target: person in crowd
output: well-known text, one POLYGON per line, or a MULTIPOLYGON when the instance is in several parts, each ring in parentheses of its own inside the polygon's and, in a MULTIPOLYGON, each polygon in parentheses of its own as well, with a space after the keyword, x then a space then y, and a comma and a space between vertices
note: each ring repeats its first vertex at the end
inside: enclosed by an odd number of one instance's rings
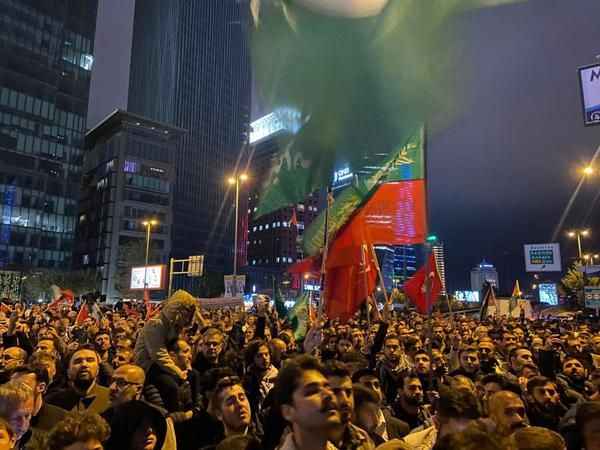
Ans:
POLYGON ((535 365, 533 358, 533 354, 529 348, 525 347, 514 347, 509 354, 509 370, 513 375, 517 376, 524 366, 529 365, 535 365))
POLYGON ((475 381, 480 374, 480 367, 479 352, 477 348, 469 346, 464 348, 459 351, 459 357, 460 367, 448 374, 453 377, 458 375, 462 375, 467 377, 473 381, 475 381))
POLYGON ((480 339, 478 343, 478 348, 480 363, 480 369, 483 374, 488 374, 495 373, 497 367, 499 367, 499 363, 495 353, 495 346, 493 342, 489 337, 484 339, 480 339))
MULTIPOLYGON (((377 423, 373 433, 381 438, 381 440, 386 441, 403 437, 410 431, 409 425, 405 422, 393 416, 391 409, 383 405, 383 394, 378 377, 374 370, 366 369, 362 369, 353 374, 352 379, 355 389, 357 384, 363 386, 371 391, 375 396, 378 408, 376 414, 377 423)), ((380 439, 375 438, 374 443, 380 439)), ((358 426, 364 428, 359 423, 358 426)), ((371 431, 365 430, 371 434, 371 431)), ((357 407, 355 404, 355 412, 357 407)))
POLYGON ((423 416, 424 394, 423 386, 417 373, 413 371, 409 371, 404 373, 400 378, 400 383, 397 398, 392 407, 394 416, 408 424, 411 430, 423 424, 425 419, 423 416))
POLYGON ((559 424, 562 418, 567 412, 567 408, 561 401, 560 394, 556 383, 545 377, 541 376, 536 376, 528 380, 526 387, 527 391, 527 413, 531 425, 540 427, 544 427, 554 431, 558 431, 559 424))
POLYGON ((77 411, 81 412, 85 411, 101 413, 109 407, 109 389, 98 384, 97 379, 99 372, 100 360, 98 355, 93 346, 82 346, 69 357, 68 369, 67 374, 68 382, 68 386, 47 396, 46 401, 67 411, 77 411))
POLYGON ((528 425, 528 420, 524 403, 520 396, 510 391, 500 391, 491 396, 488 403, 489 411, 489 417, 494 424, 496 433, 503 437, 508 437, 517 430, 528 425))
POLYGON ((142 368, 136 365, 126 364, 118 367, 114 372, 112 377, 112 381, 109 387, 110 393, 110 400, 111 408, 117 407, 127 402, 135 400, 139 400, 143 397, 145 378, 145 374, 142 368))
POLYGON ((44 401, 44 396, 46 392, 49 381, 48 372, 44 366, 33 364, 18 367, 13 371, 11 377, 11 381, 24 384, 30 388, 33 395, 34 405, 30 422, 32 432, 36 435, 42 434, 48 431, 65 416, 66 411, 58 407, 51 405, 44 401))
POLYGON ((249 435, 254 436, 258 440, 260 437, 256 428, 252 426, 252 412, 249 400, 239 378, 234 376, 224 378, 218 381, 213 396, 212 402, 216 416, 223 426, 223 438, 235 435, 249 435))
POLYGON ((12 428, 6 420, 0 417, 0 450, 11 450, 15 447, 16 443, 16 439, 15 434, 12 428))
POLYGON ((8 347, 3 350, 2 355, 1 366, 4 371, 9 372, 14 369, 24 364, 27 360, 28 354, 23 348, 15 346, 11 347, 8 347))
POLYGON ((290 430, 284 438, 278 450, 336 450, 335 446, 329 441, 331 434, 338 429, 342 424, 336 398, 318 360, 310 356, 300 356, 289 361, 279 373, 274 390, 277 401, 277 407, 284 420, 289 424, 290 430))
POLYGON ((165 372, 183 381, 187 381, 187 371, 180 369, 169 354, 167 344, 177 338, 184 329, 192 325, 195 320, 203 322, 196 299, 184 291, 178 290, 168 299, 164 303, 159 315, 147 321, 138 336, 134 350, 135 356, 135 363, 144 369, 150 382, 155 384, 157 378, 165 372))
MULTIPOLYGON (((163 414, 155 407, 147 403, 134 398, 133 400, 122 403, 115 407, 109 421, 110 429, 110 436, 105 445, 105 449, 155 450, 164 449, 164 445, 167 434, 167 422, 163 414)), ((172 444, 170 448, 175 448, 172 444)))
POLYGON ((112 366, 116 369, 121 366, 124 365, 132 364, 134 359, 134 355, 133 350, 125 348, 117 349, 114 357, 112 360, 112 366))
POLYGON ((194 362, 193 367, 200 373, 204 373, 209 370, 220 366, 224 340, 224 336, 222 331, 216 328, 209 328, 202 335, 199 345, 199 351, 194 362))
POLYGON ((73 412, 68 415, 54 427, 50 431, 47 436, 37 448, 37 450, 104 450, 103 444, 108 438, 110 434, 110 428, 106 421, 96 413, 86 412, 73 412))
POLYGON ((336 447, 341 449, 356 450, 368 450, 374 448, 374 445, 366 431, 353 424, 354 407, 353 386, 351 376, 347 367, 342 363, 335 361, 330 361, 325 367, 325 372, 331 388, 336 398, 341 420, 341 426, 337 428, 330 438, 336 447))
POLYGON ((251 405, 253 413, 258 417, 261 413, 261 407, 273 386, 279 370, 271 363, 271 352, 270 348, 264 340, 256 340, 248 345, 246 352, 246 363, 247 369, 243 384, 251 405))
POLYGON ((34 402, 34 394, 31 388, 27 384, 14 382, 10 382, 0 386, 0 417, 8 423, 13 432, 14 448, 23 449, 31 438, 30 427, 35 405, 34 402))
POLYGON ((470 425, 480 418, 481 414, 479 403, 475 394, 471 391, 464 389, 454 389, 446 385, 441 385, 439 393, 439 398, 437 404, 437 411, 434 424, 422 430, 413 432, 403 439, 412 448, 417 448, 425 450, 433 449, 437 442, 449 435, 463 431, 470 425))
POLYGON ((383 357, 377 367, 377 371, 385 398, 386 403, 391 405, 395 401, 402 374, 402 372, 410 368, 411 365, 407 357, 404 353, 399 337, 393 334, 386 335, 383 345, 383 357))
POLYGON ((565 441, 561 435, 547 428, 535 426, 522 428, 513 433, 509 442, 514 445, 515 450, 567 450, 565 441))

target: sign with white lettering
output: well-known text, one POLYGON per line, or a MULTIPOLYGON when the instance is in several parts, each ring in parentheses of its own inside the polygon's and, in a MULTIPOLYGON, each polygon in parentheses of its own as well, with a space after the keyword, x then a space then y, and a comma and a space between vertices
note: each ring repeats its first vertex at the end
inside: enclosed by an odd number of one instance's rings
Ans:
POLYGON ((587 66, 579 69, 579 74, 582 97, 584 113, 584 119, 585 125, 596 125, 600 124, 600 64, 596 64, 591 66, 587 66))

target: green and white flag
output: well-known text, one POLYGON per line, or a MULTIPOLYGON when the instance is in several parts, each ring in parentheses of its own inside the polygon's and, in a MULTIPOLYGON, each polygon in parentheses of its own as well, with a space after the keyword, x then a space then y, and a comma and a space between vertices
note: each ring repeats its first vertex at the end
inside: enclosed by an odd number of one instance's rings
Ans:
POLYGON ((294 305, 288 313, 288 318, 294 331, 295 340, 300 340, 304 338, 308 330, 309 308, 309 303, 310 299, 308 294, 303 294, 297 298, 294 305))

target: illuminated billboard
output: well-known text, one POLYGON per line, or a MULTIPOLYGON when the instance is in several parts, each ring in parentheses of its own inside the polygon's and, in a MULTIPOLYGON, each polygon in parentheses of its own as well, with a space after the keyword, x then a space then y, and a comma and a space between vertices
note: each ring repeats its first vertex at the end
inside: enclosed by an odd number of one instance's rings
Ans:
POLYGON ((595 64, 595 65, 584 67, 579 69, 579 75, 581 90, 584 113, 584 121, 585 125, 596 125, 600 124, 600 64, 595 64))
POLYGON ((155 265, 151 266, 132 267, 131 271, 130 290, 142 290, 146 287, 149 290, 160 290, 164 289, 166 270, 166 265, 155 265))
POLYGON ((560 245, 557 243, 549 243, 547 244, 530 244, 524 246, 526 272, 561 272, 561 264, 560 245))
POLYGON ((539 299, 540 303, 543 303, 551 305, 558 305, 558 298, 557 287, 555 283, 540 283, 539 286, 539 299))
POLYGON ((454 296, 455 300, 459 301, 468 302, 479 302, 479 292, 477 291, 455 291, 454 296))

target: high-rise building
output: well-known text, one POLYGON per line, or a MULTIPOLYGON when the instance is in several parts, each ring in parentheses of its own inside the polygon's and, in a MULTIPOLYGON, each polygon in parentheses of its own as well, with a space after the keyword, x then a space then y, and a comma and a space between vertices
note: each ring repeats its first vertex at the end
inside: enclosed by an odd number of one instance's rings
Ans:
POLYGON ((0 0, 0 204, 2 220, 0 226, 0 267, 10 267, 22 270, 39 267, 48 268, 69 268, 71 264, 76 222, 78 196, 81 176, 82 158, 91 70, 94 62, 94 38, 98 0, 0 0))
MULTIPOLYGON (((299 127, 299 116, 291 111, 275 111, 251 123, 250 143, 252 147, 249 170, 254 181, 248 195, 246 222, 248 225, 246 231, 247 240, 246 267, 245 271, 249 278, 249 283, 260 290, 271 288, 274 278, 278 280, 288 266, 303 258, 302 249, 302 238, 304 230, 319 213, 320 196, 317 194, 309 195, 303 202, 283 208, 255 219, 251 216, 257 209, 262 180, 260 175, 268 172, 273 158, 279 150, 277 138, 283 134, 296 132, 299 127)), ((299 280, 296 281, 294 288, 299 288, 299 280)))
POLYGON ((394 247, 395 251, 394 260, 394 287, 401 288, 405 281, 412 277, 418 268, 416 245, 401 245, 394 247))
POLYGON ((175 176, 172 239, 172 254, 176 257, 204 254, 207 269, 220 270, 231 265, 233 253, 233 196, 226 183, 227 175, 236 170, 241 152, 247 143, 250 112, 250 62, 248 44, 249 0, 127 0, 104 0, 101 5, 98 23, 98 40, 102 39, 103 47, 92 82, 90 106, 90 125, 95 124, 117 107, 159 122, 188 130, 179 142, 174 153, 175 176))
POLYGON ((471 290, 474 291, 480 292, 482 288, 486 282, 490 284, 497 289, 499 288, 498 278, 498 274, 496 268, 491 264, 483 260, 480 264, 471 270, 471 290))
POLYGON ((442 286, 441 295, 446 295, 447 291, 446 279, 445 260, 445 253, 444 244, 439 242, 432 246, 432 250, 436 263, 442 286))
POLYGON ((116 110, 86 134, 86 155, 78 221, 75 266, 79 268, 95 268, 99 274, 101 292, 110 302, 122 297, 129 288, 129 270, 132 265, 144 265, 147 228, 144 223, 153 220, 157 223, 150 228, 150 241, 149 264, 167 264, 171 249, 173 187, 175 179, 174 152, 177 142, 186 131, 126 112, 116 110))

